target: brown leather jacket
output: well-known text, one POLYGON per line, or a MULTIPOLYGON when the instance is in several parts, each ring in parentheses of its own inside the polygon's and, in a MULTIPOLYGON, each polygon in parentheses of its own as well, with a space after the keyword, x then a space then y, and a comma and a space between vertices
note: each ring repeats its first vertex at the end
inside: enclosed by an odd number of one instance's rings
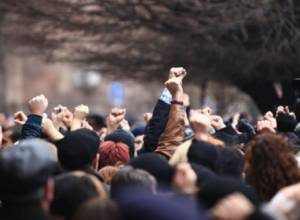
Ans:
POLYGON ((155 151, 155 153, 159 153, 165 157, 169 160, 172 156, 176 150, 178 146, 180 146, 183 142, 184 138, 185 122, 185 113, 186 115, 185 107, 182 105, 176 104, 172 104, 169 113, 167 125, 163 135, 160 139, 159 143, 155 151))

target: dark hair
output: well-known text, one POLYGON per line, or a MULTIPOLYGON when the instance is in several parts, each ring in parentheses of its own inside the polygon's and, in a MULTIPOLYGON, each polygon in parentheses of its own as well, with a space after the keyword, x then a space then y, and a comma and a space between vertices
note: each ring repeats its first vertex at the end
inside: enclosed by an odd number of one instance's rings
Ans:
POLYGON ((75 173, 65 174, 61 175, 55 178, 55 188, 54 199, 51 205, 51 215, 56 216, 65 217, 65 219, 71 219, 78 208, 82 204, 90 199, 100 197, 106 197, 103 187, 101 190, 101 183, 94 177, 88 174, 84 174, 83 172, 73 172, 75 173))
POLYGON ((230 148, 219 148, 218 152, 217 165, 217 172, 218 174, 237 178, 241 178, 242 176, 243 169, 244 165, 244 160, 243 156, 239 150, 230 148))
POLYGON ((96 114, 89 114, 87 117, 87 119, 88 123, 92 126, 94 130, 98 131, 103 128, 107 126, 106 125, 105 119, 102 115, 96 114))
POLYGON ((113 201, 106 199, 105 200, 101 199, 92 199, 82 204, 74 216, 73 220, 101 220, 99 219, 108 220, 121 220, 121 214, 119 208, 113 201))
POLYGON ((152 175, 145 171, 140 169, 135 169, 130 166, 126 166, 114 175, 111 181, 111 195, 113 199, 125 190, 129 188, 132 189, 137 189, 143 191, 147 191, 153 193, 157 190, 156 189, 157 183, 155 179, 152 175))
POLYGON ((257 192, 258 196, 261 201, 267 201, 271 199, 281 188, 294 184, 300 181, 300 171, 297 164, 296 160, 294 156, 292 146, 286 137, 279 135, 271 133, 264 133, 254 138, 246 147, 246 165, 248 165, 246 172, 250 177, 251 183, 257 192))

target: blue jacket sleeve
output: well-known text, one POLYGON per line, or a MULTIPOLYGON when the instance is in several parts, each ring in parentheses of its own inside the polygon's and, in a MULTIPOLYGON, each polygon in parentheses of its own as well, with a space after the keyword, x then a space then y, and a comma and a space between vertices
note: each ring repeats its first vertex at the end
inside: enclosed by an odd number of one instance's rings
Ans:
POLYGON ((38 138, 41 136, 42 130, 42 125, 41 127, 42 121, 42 117, 38 115, 30 115, 29 114, 28 119, 24 125, 23 125, 21 133, 21 139, 38 138))

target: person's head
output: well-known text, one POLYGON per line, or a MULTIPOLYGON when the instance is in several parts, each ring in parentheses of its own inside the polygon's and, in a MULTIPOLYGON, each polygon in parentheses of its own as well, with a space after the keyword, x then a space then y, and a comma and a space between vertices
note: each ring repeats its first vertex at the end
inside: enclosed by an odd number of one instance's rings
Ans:
POLYGON ((136 169, 130 166, 126 166, 114 175, 111 181, 111 194, 112 198, 116 198, 118 196, 124 191, 129 190, 133 190, 146 191, 151 193, 155 193, 156 191, 157 183, 155 179, 152 175, 145 171, 140 169, 136 169))
POLYGON ((55 170, 56 166, 56 160, 47 142, 37 139, 23 140, 20 143, 0 152, 0 174, 1 178, 0 185, 0 198, 4 207, 13 204, 18 204, 22 206, 24 204, 32 204, 43 208, 46 213, 53 198, 53 182, 51 177, 55 170))
POLYGON ((193 142, 191 146, 188 151, 187 158, 188 156, 188 162, 193 163, 195 163, 206 167, 213 171, 216 171, 216 166, 218 155, 218 148, 210 143, 197 141, 198 142, 193 142))
POLYGON ((100 219, 107 220, 121 220, 121 214, 118 206, 112 201, 108 199, 100 199, 96 198, 98 199, 93 199, 88 201, 81 205, 74 216, 74 220, 102 220, 100 219))
POLYGON ((134 138, 133 134, 130 132, 126 131, 122 129, 119 129, 110 134, 105 137, 104 141, 109 141, 117 143, 122 143, 128 146, 129 150, 130 159, 131 158, 133 158, 135 153, 134 138))
POLYGON ((254 190, 239 180, 234 178, 224 177, 214 177, 209 179, 202 184, 199 192, 197 196, 198 196, 198 201, 203 208, 208 209, 209 209, 215 206, 219 201, 223 199, 227 196, 233 193, 240 193, 244 195, 246 197, 255 205, 257 204, 257 199, 254 190))
POLYGON ((217 172, 220 176, 221 175, 229 176, 237 178, 242 178, 243 169, 244 165, 244 159, 242 154, 238 149, 228 148, 219 148, 218 152, 217 167, 217 172))
POLYGON ((91 175, 82 172, 76 171, 78 172, 73 172, 65 174, 58 176, 54 179, 55 186, 55 190, 54 199, 51 205, 51 215, 55 217, 59 217, 67 220, 72 218, 79 207, 85 202, 91 199, 95 198, 99 198, 103 199, 107 198, 107 194, 104 189, 102 185, 97 178, 91 175))
POLYGON ((143 125, 142 125, 135 127, 132 131, 132 132, 135 138, 135 151, 137 152, 142 148, 144 140, 145 126, 143 125))
POLYGON ((122 212, 122 216, 124 220, 162 220, 181 220, 185 219, 192 220, 201 220, 206 219, 196 205, 190 200, 185 199, 182 197, 173 197, 160 194, 156 195, 151 194, 143 192, 136 193, 132 192, 128 192, 128 194, 125 194, 118 202, 120 208, 122 212))
POLYGON ((255 189, 258 194, 258 197, 263 201, 267 201, 273 197, 277 192, 279 190, 284 187, 295 183, 300 181, 300 172, 295 158, 293 152, 293 148, 289 141, 283 136, 271 133, 264 133, 259 135, 249 142, 246 148, 246 152, 245 159, 246 157, 245 170, 246 174, 250 177, 251 183, 255 189))
POLYGON ((81 129, 67 133, 65 137, 56 143, 58 150, 58 158, 60 163, 64 169, 72 171, 73 170, 78 170, 85 169, 91 165, 97 154, 100 142, 98 135, 93 131, 86 129, 81 129))
POLYGON ((132 159, 129 163, 129 165, 137 169, 140 169, 144 170, 148 172, 155 177, 160 187, 166 187, 170 186, 171 181, 175 170, 172 166, 170 166, 168 162, 164 157, 159 155, 155 153, 146 153, 140 155, 136 158, 132 159))
POLYGON ((105 141, 100 145, 99 150, 99 161, 98 165, 99 169, 100 169, 106 166, 117 166, 126 164, 130 159, 129 151, 129 147, 125 144, 121 142, 105 141))
POLYGON ((102 178, 105 183, 109 185, 111 184, 111 180, 112 178, 120 169, 119 167, 111 166, 106 166, 104 167, 98 171, 99 174, 102 178))
POLYGON ((101 115, 97 114, 89 114, 86 119, 89 124, 91 125, 94 130, 98 132, 99 131, 103 128, 107 127, 106 126, 105 118, 101 115))

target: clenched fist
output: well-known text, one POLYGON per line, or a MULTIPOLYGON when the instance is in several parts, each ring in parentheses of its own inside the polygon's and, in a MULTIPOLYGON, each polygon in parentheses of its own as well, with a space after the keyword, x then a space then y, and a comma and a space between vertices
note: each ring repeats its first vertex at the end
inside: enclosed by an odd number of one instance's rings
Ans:
POLYGON ((181 78, 179 79, 183 80, 187 74, 187 71, 182 67, 172 67, 169 72, 169 79, 173 78, 177 77, 175 78, 181 78))
POLYGON ((76 107, 74 113, 74 119, 83 120, 84 120, 89 113, 89 107, 85 105, 80 105, 76 107))
POLYGON ((27 117, 24 112, 20 111, 19 111, 15 113, 14 116, 14 122, 19 125, 24 125, 26 123, 27 119, 27 117))
POLYGON ((42 116, 43 114, 46 110, 48 106, 48 100, 44 95, 40 95, 31 99, 28 104, 29 104, 29 108, 30 114, 33 114, 42 116))
POLYGON ((114 108, 113 108, 110 113, 108 117, 107 118, 107 123, 108 131, 109 133, 115 130, 125 118, 126 114, 126 109, 114 108))
POLYGON ((165 82, 166 89, 167 88, 171 94, 173 99, 178 100, 183 100, 183 92, 182 83, 182 79, 178 78, 172 78, 165 82))

